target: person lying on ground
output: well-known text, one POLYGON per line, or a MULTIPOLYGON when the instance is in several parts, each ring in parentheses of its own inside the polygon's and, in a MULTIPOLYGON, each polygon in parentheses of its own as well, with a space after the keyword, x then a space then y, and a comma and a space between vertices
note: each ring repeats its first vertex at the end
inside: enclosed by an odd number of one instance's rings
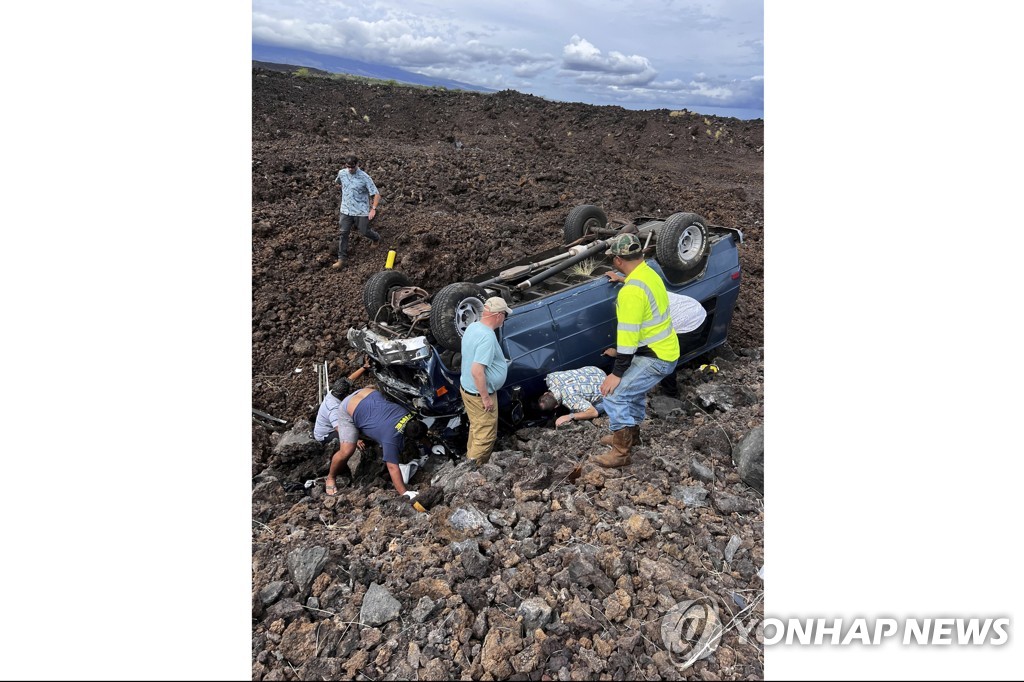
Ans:
POLYGON ((561 426, 571 421, 580 421, 593 419, 604 413, 600 388, 607 375, 597 366, 587 366, 581 368, 550 373, 544 378, 548 389, 538 400, 538 407, 545 412, 554 410, 560 405, 564 405, 570 410, 569 414, 558 417, 555 421, 555 427, 561 426))

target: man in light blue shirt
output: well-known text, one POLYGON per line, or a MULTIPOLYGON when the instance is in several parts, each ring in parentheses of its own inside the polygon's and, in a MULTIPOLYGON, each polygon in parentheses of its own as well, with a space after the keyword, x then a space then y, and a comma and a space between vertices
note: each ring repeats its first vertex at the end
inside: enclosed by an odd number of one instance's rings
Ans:
POLYGON ((345 168, 340 169, 336 177, 336 183, 341 186, 342 195, 340 213, 340 237, 338 255, 338 261, 331 267, 336 269, 344 266, 347 260, 349 235, 354 225, 361 234, 369 239, 374 247, 380 242, 381 236, 370 228, 370 221, 375 218, 377 206, 380 200, 380 194, 371 177, 358 167, 359 159, 354 155, 348 155, 345 160, 345 168))
POLYGON ((460 392, 470 424, 466 458, 478 465, 486 464, 497 440, 497 392, 504 384, 507 374, 507 364, 494 331, 501 326, 512 311, 501 297, 491 297, 485 302, 481 319, 469 325, 463 337, 461 347, 462 358, 461 365, 460 392))

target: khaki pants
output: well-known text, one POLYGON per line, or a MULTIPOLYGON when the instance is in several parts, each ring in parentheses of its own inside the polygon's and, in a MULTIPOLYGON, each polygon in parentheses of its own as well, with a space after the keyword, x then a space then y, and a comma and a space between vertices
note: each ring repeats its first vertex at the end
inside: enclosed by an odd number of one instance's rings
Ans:
POLYGON ((470 423, 466 457, 471 461, 476 461, 482 464, 487 462, 494 448, 497 436, 497 404, 496 395, 494 408, 491 412, 484 411, 482 397, 473 395, 460 388, 461 397, 470 423))

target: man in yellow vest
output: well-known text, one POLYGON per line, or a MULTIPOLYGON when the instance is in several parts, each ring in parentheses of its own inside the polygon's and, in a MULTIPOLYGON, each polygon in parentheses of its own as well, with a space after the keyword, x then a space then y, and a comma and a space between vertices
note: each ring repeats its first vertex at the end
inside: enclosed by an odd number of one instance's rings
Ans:
POLYGON ((611 433, 601 438, 601 442, 612 447, 609 451, 594 458, 595 463, 606 468, 622 467, 631 464, 630 449, 639 441, 639 426, 646 414, 646 393, 674 370, 680 354, 679 344, 670 314, 668 296, 663 280, 644 260, 640 242, 635 234, 620 234, 611 240, 606 255, 613 255, 613 266, 625 274, 607 273, 611 281, 624 283, 616 298, 617 329, 615 362, 612 371, 600 386, 604 405, 609 418, 611 433))

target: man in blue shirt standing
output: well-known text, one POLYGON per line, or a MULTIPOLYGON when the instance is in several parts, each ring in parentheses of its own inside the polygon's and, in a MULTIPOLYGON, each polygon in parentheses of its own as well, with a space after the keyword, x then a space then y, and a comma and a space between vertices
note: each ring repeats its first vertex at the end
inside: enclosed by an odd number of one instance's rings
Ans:
POLYGON ((494 331, 501 326, 512 311, 501 297, 491 297, 485 302, 481 319, 469 325, 463 337, 461 347, 462 359, 461 364, 460 393, 470 422, 466 458, 479 466, 487 462, 493 450, 497 437, 498 410, 496 393, 504 384, 507 374, 507 364, 494 331))
POLYGON ((377 206, 380 200, 380 195, 371 177, 358 167, 359 159, 354 155, 348 155, 345 160, 345 168, 340 169, 336 177, 336 182, 340 185, 342 193, 340 212, 340 237, 338 255, 338 261, 331 267, 336 269, 344 266, 348 257, 348 246, 349 234, 353 226, 375 246, 380 242, 381 236, 370 228, 370 221, 375 218, 377 206))

